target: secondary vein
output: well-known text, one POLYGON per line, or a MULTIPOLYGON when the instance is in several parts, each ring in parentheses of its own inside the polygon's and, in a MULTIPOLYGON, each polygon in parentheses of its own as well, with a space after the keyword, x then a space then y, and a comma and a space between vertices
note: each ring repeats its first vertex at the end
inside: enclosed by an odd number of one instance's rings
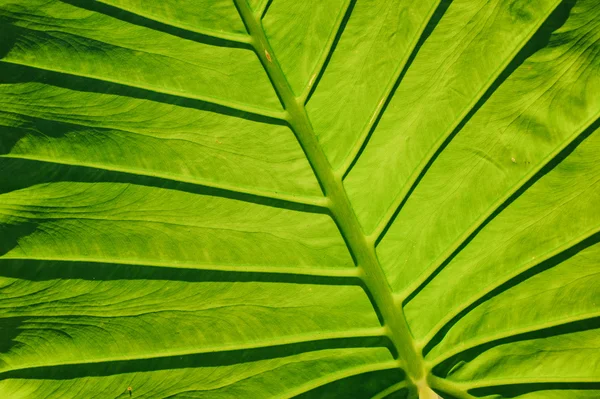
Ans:
POLYGON ((22 154, 2 154, 0 158, 18 159, 65 166, 80 167, 111 172, 121 173, 133 176, 145 177, 173 183, 190 185, 199 190, 204 188, 227 191, 236 194, 244 194, 255 200, 270 200, 303 205, 320 209, 326 209, 327 203, 324 198, 301 195, 288 194, 265 190, 254 189, 247 187, 243 187, 211 181, 207 179, 193 179, 185 176, 165 173, 161 173, 157 171, 147 171, 131 169, 124 167, 102 164, 94 162, 78 162, 66 160, 57 160, 46 157, 22 154))
MULTIPOLYGON (((199 356, 213 354, 221 352, 231 352, 268 349, 274 347, 317 343, 330 340, 367 339, 383 336, 383 330, 379 328, 365 328, 360 329, 329 333, 313 333, 276 339, 272 339, 261 342, 254 342, 242 344, 233 344, 203 348, 203 350, 175 350, 158 353, 145 353, 130 355, 124 354, 120 356, 102 357, 76 362, 60 362, 23 365, 10 368, 0 369, 0 378, 18 378, 28 371, 40 370, 63 367, 76 369, 85 365, 114 364, 126 365, 128 363, 175 358, 185 356, 199 356)), ((354 348, 351 344, 348 348, 354 348)))
POLYGON ((104 0, 98 0, 99 3, 116 10, 127 12, 134 16, 140 17, 167 26, 176 28, 206 36, 225 40, 237 43, 247 44, 250 42, 250 38, 246 35, 233 32, 219 31, 211 29, 199 29, 194 26, 174 23, 173 21, 165 20, 149 13, 144 12, 144 9, 136 9, 132 7, 128 7, 125 3, 118 6, 104 0))
POLYGON ((432 369, 451 358, 475 348, 490 344, 498 344, 508 339, 513 339, 516 341, 523 339, 522 337, 534 332, 538 332, 579 322, 600 318, 600 311, 595 313, 585 314, 565 319, 561 319, 539 325, 535 325, 502 333, 476 340, 466 340, 452 350, 428 362, 430 368, 432 369))
POLYGON ((91 79, 96 81, 115 84, 124 87, 133 88, 146 91, 152 93, 167 95, 183 99, 218 105, 230 109, 277 120, 284 120, 285 114, 281 111, 268 109, 221 99, 213 98, 207 96, 195 95, 169 89, 157 87, 153 87, 143 84, 136 84, 125 80, 93 75, 74 71, 67 71, 54 67, 39 65, 29 62, 17 60, 11 60, 4 58, 0 62, 10 64, 17 65, 47 72, 51 72, 62 75, 91 79))
POLYGON ((418 33, 414 38, 399 64, 397 65, 391 78, 388 82, 382 95, 373 111, 369 120, 362 130, 360 135, 343 162, 339 169, 343 176, 347 175, 359 156, 361 151, 382 115, 395 92, 395 88, 400 82, 408 66, 410 66, 409 61, 416 51, 425 31, 433 16, 442 3, 438 0, 432 7, 420 27, 418 33))

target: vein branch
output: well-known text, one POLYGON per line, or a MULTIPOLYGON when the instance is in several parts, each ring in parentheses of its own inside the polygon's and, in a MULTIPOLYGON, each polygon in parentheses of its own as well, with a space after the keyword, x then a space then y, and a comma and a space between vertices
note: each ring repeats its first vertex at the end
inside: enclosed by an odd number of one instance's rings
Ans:
POLYGON ((342 10, 340 10, 331 33, 318 61, 315 69, 311 75, 308 83, 300 96, 300 103, 305 104, 310 96, 319 78, 323 73, 326 66, 334 51, 336 42, 343 31, 344 26, 344 22, 349 16, 356 0, 347 0, 342 10))
POLYGON ((117 85, 126 88, 142 90, 149 93, 155 93, 161 95, 166 95, 185 100, 217 105, 232 110, 242 112, 275 120, 285 120, 285 115, 282 111, 269 109, 222 99, 214 98, 207 96, 193 94, 178 90, 160 87, 137 82, 131 82, 121 78, 113 78, 109 76, 102 76, 99 74, 91 74, 74 71, 63 70, 58 67, 45 65, 39 65, 34 62, 17 60, 12 60, 4 58, 0 62, 30 68, 41 71, 54 73, 60 76, 84 78, 99 82, 117 85))
POLYGON ((430 365, 429 368, 433 368, 450 359, 458 355, 479 347, 483 347, 492 344, 499 345, 505 342, 509 339, 514 342, 525 339, 530 339, 531 333, 538 333, 544 331, 548 332, 558 327, 562 327, 575 324, 579 322, 588 321, 600 318, 600 312, 585 314, 565 319, 561 319, 550 322, 518 329, 511 330, 498 334, 477 339, 467 340, 461 343, 452 350, 443 354, 432 360, 427 362, 430 365))
POLYGON ((432 375, 428 377, 429 384, 435 389, 451 395, 457 399, 476 399, 473 395, 469 394, 464 388, 453 382, 432 375))
POLYGON ((197 27, 185 24, 175 23, 166 19, 158 17, 147 12, 143 9, 138 9, 122 4, 117 5, 105 0, 98 0, 102 5, 111 9, 120 11, 124 11, 134 16, 158 23, 167 26, 199 34, 205 36, 243 44, 248 44, 250 40, 249 36, 241 33, 230 32, 213 30, 214 29, 198 29, 197 27))
POLYGON ((254 201, 259 203, 280 202, 286 204, 296 204, 320 210, 326 209, 327 203, 324 198, 302 195, 286 194, 268 190, 255 189, 231 184, 212 181, 208 179, 196 179, 181 175, 172 174, 154 170, 146 170, 129 168, 119 165, 104 164, 97 162, 62 160, 53 159, 48 157, 25 154, 1 154, 0 159, 5 158, 16 159, 72 167, 88 168, 94 170, 119 173, 136 177, 144 177, 155 180, 157 183, 166 184, 190 185, 186 187, 178 187, 178 190, 200 192, 205 189, 207 194, 212 190, 220 190, 231 195, 237 196, 239 200, 254 201))
MULTIPOLYGON (((102 366, 105 371, 115 367, 134 372, 145 368, 148 361, 159 362, 165 362, 170 366, 175 359, 179 362, 185 363, 186 360, 201 359, 208 363, 210 362, 209 357, 213 358, 220 356, 232 358, 243 352, 255 352, 257 358, 269 358, 269 355, 259 355, 260 352, 269 351, 286 356, 297 353, 298 348, 303 346, 309 350, 317 350, 320 346, 334 340, 338 341, 337 348, 353 348, 357 346, 357 341, 365 341, 359 347, 372 347, 371 339, 383 336, 383 328, 368 328, 364 329, 349 330, 324 334, 315 332, 301 335, 250 343, 241 344, 237 343, 226 345, 207 347, 200 351, 194 350, 166 350, 162 352, 136 353, 102 357, 92 358, 77 362, 61 361, 17 365, 0 369, 0 378, 19 378, 25 376, 44 376, 52 369, 61 369, 63 375, 67 375, 71 378, 78 376, 86 376, 97 366, 102 366)), ((390 368, 391 363, 387 362, 384 367, 390 368)))
POLYGON ((115 266, 149 268, 161 268, 168 272, 177 273, 183 269, 193 272, 216 272, 266 275, 276 280, 277 276, 284 277, 288 276, 297 279, 304 277, 323 280, 324 279, 344 279, 347 285, 352 285, 357 279, 358 274, 355 268, 348 268, 332 269, 312 267, 278 266, 269 267, 257 265, 244 266, 232 264, 206 264, 140 259, 106 258, 72 257, 39 257, 2 255, 0 259, 0 265, 6 262, 24 262, 28 261, 43 262, 60 262, 65 264, 100 265, 108 264, 115 266))

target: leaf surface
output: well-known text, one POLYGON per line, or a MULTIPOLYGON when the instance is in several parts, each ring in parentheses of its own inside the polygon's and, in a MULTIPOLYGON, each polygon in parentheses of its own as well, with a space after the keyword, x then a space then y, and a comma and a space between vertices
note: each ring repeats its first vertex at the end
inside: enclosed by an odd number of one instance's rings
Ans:
POLYGON ((600 4, 595 0, 476 1, 338 0, 317 1, 259 0, 143 1, 135 0, 0 0, 0 398, 307 398, 590 399, 600 395, 600 4))

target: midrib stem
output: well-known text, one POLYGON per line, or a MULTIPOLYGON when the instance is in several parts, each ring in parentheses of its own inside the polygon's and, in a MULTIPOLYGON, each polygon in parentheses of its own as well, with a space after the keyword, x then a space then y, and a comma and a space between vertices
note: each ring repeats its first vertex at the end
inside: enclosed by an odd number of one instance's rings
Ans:
POLYGON ((287 119, 306 155, 329 201, 329 208, 357 263, 361 278, 370 292, 375 303, 384 320, 386 330, 399 355, 400 363, 412 381, 422 389, 425 377, 424 362, 416 346, 401 308, 394 303, 394 297, 375 253, 375 243, 366 237, 352 208, 342 182, 342 175, 335 173, 319 143, 308 118, 304 105, 299 98, 295 96, 286 78, 266 37, 259 15, 255 14, 245 0, 234 0, 251 37, 251 42, 277 93, 281 99, 288 115, 287 119))

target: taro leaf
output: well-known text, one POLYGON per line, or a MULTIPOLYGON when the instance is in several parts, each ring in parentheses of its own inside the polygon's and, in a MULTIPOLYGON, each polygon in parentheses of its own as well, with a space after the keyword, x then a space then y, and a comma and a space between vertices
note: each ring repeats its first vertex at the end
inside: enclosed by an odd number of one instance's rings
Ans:
POLYGON ((600 1, 514 0, 46 0, 0 0, 0 398, 435 398, 591 399, 600 397, 600 1))

